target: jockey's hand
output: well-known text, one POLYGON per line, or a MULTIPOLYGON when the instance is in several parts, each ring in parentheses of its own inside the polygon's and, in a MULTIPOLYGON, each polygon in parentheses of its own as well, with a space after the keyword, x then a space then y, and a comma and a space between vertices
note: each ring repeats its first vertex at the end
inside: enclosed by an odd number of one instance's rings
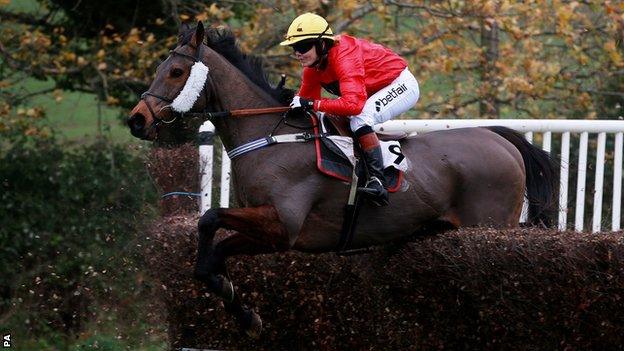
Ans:
POLYGON ((302 111, 309 111, 313 110, 314 101, 302 98, 299 96, 294 96, 294 97, 290 105, 291 110, 292 109, 299 109, 302 111))

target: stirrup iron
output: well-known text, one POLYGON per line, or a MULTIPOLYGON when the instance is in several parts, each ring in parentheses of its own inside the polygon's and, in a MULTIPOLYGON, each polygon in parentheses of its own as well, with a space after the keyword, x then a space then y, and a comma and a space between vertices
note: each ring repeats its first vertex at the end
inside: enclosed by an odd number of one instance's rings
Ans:
POLYGON ((358 187, 357 191, 365 195, 367 198, 378 206, 385 206, 389 204, 387 190, 384 188, 383 183, 376 177, 374 176, 369 179, 364 187, 358 187))

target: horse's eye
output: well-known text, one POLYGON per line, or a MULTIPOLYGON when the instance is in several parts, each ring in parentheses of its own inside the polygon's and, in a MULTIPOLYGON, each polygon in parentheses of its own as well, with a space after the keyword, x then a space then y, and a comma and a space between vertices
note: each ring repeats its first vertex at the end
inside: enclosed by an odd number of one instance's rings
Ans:
POLYGON ((177 78, 181 76, 182 76, 183 72, 184 73, 182 69, 178 68, 173 68, 170 72, 170 76, 173 78, 177 78))

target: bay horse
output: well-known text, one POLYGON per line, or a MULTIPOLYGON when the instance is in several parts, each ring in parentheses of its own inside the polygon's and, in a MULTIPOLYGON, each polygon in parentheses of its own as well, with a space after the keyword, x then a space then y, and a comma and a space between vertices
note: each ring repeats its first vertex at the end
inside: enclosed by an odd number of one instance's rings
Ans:
MULTIPOLYGON (((522 135, 504 127, 454 129, 427 133, 402 140, 402 150, 411 163, 403 178, 403 190, 390 195, 390 206, 379 207, 366 203, 362 205, 357 231, 351 245, 354 249, 387 243, 422 232, 423 228, 455 228, 472 226, 517 227, 526 190, 529 201, 528 221, 532 224, 548 224, 553 211, 556 181, 555 165, 547 153, 527 142, 522 135)), ((338 244, 343 220, 343 208, 349 195, 350 185, 322 174, 317 170, 314 142, 275 144, 232 159, 234 187, 240 208, 212 208, 200 217, 198 224, 198 248, 194 275, 225 301, 226 310, 234 315, 248 334, 259 335, 262 320, 252 309, 243 305, 227 274, 226 258, 236 255, 253 255, 294 250, 319 253, 334 251, 338 244), (215 233, 221 227, 236 233, 217 243, 213 242, 215 233)), ((231 31, 207 30, 200 21, 196 28, 183 28, 176 48, 157 69, 154 81, 131 112, 127 122, 132 134, 140 139, 155 140, 173 118, 185 118, 172 111, 176 95, 181 96, 195 64, 206 67, 205 80, 188 107, 193 112, 268 108, 286 105, 283 88, 276 89, 269 85, 256 60, 241 53, 231 31)), ((272 132, 282 117, 278 112, 238 118, 217 113, 211 119, 227 151, 251 141, 264 138, 272 132)), ((274 134, 299 133, 295 126, 281 124, 274 134)))

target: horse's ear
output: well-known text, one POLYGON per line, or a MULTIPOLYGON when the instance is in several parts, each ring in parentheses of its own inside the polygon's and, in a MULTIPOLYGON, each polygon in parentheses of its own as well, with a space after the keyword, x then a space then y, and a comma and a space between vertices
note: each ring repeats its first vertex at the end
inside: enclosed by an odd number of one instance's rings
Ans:
POLYGON ((203 23, 199 20, 197 24, 196 30, 191 40, 192 43, 197 47, 201 46, 205 36, 205 29, 203 23))

